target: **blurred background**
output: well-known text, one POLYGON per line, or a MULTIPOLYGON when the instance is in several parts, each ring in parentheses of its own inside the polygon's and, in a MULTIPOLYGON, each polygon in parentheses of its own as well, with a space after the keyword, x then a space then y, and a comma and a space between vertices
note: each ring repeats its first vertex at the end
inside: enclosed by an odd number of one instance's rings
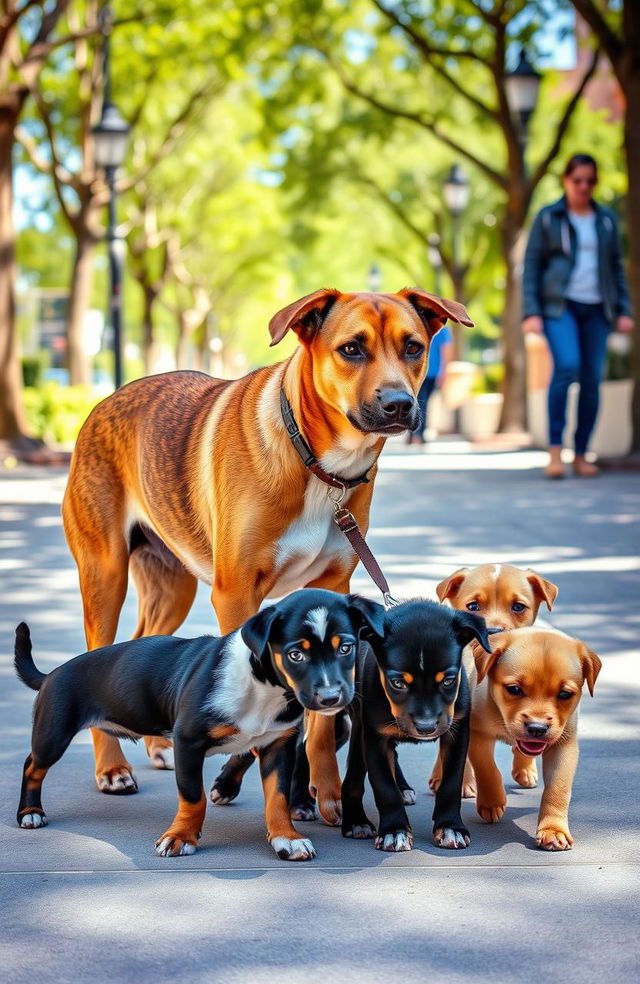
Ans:
MULTIPOLYGON (((543 338, 524 341, 521 330, 520 275, 528 225, 539 207, 560 197, 563 164, 573 152, 593 153, 601 168, 597 199, 618 212, 635 310, 640 310, 640 16, 637 2, 484 0, 265 0, 167 0, 131 2, 2 0, 0 22, 0 436, 6 455, 29 453, 42 444, 70 446, 90 408, 118 384, 146 374, 188 367, 231 378, 288 354, 296 339, 270 350, 267 323, 275 311, 319 286, 391 292, 411 284, 465 302, 477 327, 463 332, 454 326, 453 358, 429 425, 474 439, 501 432, 544 445, 549 358, 543 338)), ((633 398, 639 358, 628 337, 613 335, 594 451, 623 455, 640 447, 640 414, 633 398)))

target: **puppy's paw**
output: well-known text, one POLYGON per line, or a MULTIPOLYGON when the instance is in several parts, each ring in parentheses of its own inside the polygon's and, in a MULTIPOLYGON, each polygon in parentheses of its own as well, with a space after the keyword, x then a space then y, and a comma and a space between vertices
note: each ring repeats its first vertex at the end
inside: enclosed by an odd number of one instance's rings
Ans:
POLYGON ((435 795, 441 785, 442 777, 440 773, 434 770, 431 775, 428 781, 428 786, 431 792, 435 795))
POLYGON ((37 829, 48 825, 48 820, 44 812, 32 807, 26 812, 19 817, 18 822, 19 827, 23 829, 37 829))
POLYGON ((240 791, 240 786, 223 781, 219 776, 210 790, 210 799, 213 804, 217 806, 224 806, 236 799, 240 791))
POLYGON ((468 781, 464 780, 462 787, 462 798, 469 799, 474 799, 477 794, 477 789, 474 776, 474 778, 468 781))
POLYGON ((294 861, 306 861, 316 857, 316 852, 314 846, 310 840, 303 838, 290 839, 286 837, 273 837, 270 842, 273 848, 278 857, 283 860, 294 861))
POLYGON ((173 747, 167 748, 156 748, 150 756, 151 763, 154 768, 161 770, 175 770, 173 747))
POLYGON ((301 804, 303 805, 293 806, 290 813, 291 819, 306 822, 314 821, 317 819, 315 805, 301 804))
POLYGON ((400 830, 392 833, 377 836, 374 843, 376 849, 387 852, 403 852, 412 850, 413 842, 413 835, 411 831, 404 830, 400 830))
POLYGON ((342 812, 341 793, 340 789, 335 790, 328 788, 324 790, 317 789, 313 786, 309 786, 309 790, 311 795, 316 797, 317 806, 321 817, 328 825, 335 826, 340 825, 342 817, 342 812))
POLYGON ((157 841, 155 847, 155 852, 158 856, 167 857, 174 857, 191 855, 195 853, 196 849, 196 845, 189 841, 183 840, 173 835, 168 832, 157 841))
POLYGON ((490 804, 477 803, 477 812, 484 821, 488 823, 495 823, 501 819, 505 812, 506 808, 506 801, 502 803, 490 804))
POLYGON ((375 828, 366 818, 363 822, 342 827, 342 836, 346 838, 359 839, 369 839, 375 837, 375 828))
POLYGON ((531 767, 512 771, 512 777, 519 786, 523 788, 532 788, 536 786, 538 781, 538 774, 535 765, 531 767))
POLYGON ((120 795, 134 794, 138 792, 138 785, 132 770, 132 767, 127 764, 123 764, 96 773, 96 781, 99 791, 107 794, 120 795))
POLYGON ((536 845, 543 850, 552 851, 562 851, 571 850, 573 845, 573 839, 568 829, 563 829, 551 827, 539 828, 536 833, 536 845))
POLYGON ((463 849, 469 846, 471 840, 468 832, 466 828, 456 829, 447 827, 435 828, 433 834, 433 840, 435 845, 444 849, 463 849))
POLYGON ((416 790, 410 787, 408 787, 401 789, 402 796, 404 805, 416 805, 416 790))

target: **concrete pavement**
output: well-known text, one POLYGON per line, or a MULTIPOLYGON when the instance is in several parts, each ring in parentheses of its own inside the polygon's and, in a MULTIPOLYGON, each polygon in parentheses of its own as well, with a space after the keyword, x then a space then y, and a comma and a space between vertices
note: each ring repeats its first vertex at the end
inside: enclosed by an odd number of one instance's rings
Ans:
MULTIPOLYGON (((508 780, 509 807, 501 824, 481 824, 470 801, 463 808, 474 839, 467 852, 441 852, 429 840, 432 800, 425 789, 434 750, 407 746, 401 752, 403 767, 419 792, 411 814, 416 838, 414 852, 393 856, 376 852, 370 842, 352 843, 321 823, 303 825, 319 850, 316 861, 296 865, 279 861, 266 843, 258 770, 250 771, 238 802, 227 808, 209 808, 201 847, 192 858, 155 858, 152 844, 174 814, 175 788, 172 774, 151 770, 142 747, 126 745, 140 784, 140 794, 123 798, 100 795, 94 786, 89 736, 81 734, 45 782, 44 799, 51 826, 41 831, 19 831, 14 820, 22 762, 28 751, 32 694, 17 681, 11 665, 14 626, 24 618, 31 626, 36 664, 46 670, 84 649, 77 576, 58 519, 65 472, 48 469, 5 471, 0 479, 0 730, 0 830, 1 965, 12 981, 162 981, 297 982, 322 975, 366 984, 389 981, 528 981, 542 974, 547 981, 622 980, 637 974, 639 952, 632 926, 638 900, 638 716, 640 692, 638 478, 635 473, 605 473, 598 480, 549 483, 542 478, 540 452, 471 453, 464 444, 440 442, 423 451, 395 443, 384 452, 374 498, 370 542, 397 596, 433 595, 436 582, 458 567, 490 560, 534 567, 561 587, 552 624, 584 639, 604 660, 593 701, 586 692, 581 705, 581 756, 570 815, 575 850, 560 854, 541 853, 532 846, 540 791, 515 789, 508 780)), ((206 589, 203 585, 181 635, 194 635, 215 629, 206 589)), ((135 623, 135 598, 129 594, 118 638, 130 636, 135 623)), ((353 587, 376 599, 377 591, 359 567, 353 587)), ((210 784, 223 759, 208 759, 205 780, 210 784)), ((502 747, 499 760, 508 778, 509 751, 502 747)))

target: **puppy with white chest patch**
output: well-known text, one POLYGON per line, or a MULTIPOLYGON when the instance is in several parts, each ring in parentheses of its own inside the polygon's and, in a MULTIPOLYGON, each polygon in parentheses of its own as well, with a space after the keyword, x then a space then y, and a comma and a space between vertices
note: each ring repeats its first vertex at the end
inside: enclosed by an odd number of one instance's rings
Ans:
POLYGON ((241 628, 221 638, 205 637, 188 640, 167 636, 151 636, 98 649, 76 657, 46 675, 33 664, 29 631, 23 622, 16 631, 15 667, 24 684, 39 692, 35 705, 31 752, 25 762, 17 820, 22 828, 38 829, 48 823, 41 803, 41 788, 48 770, 61 758, 75 734, 88 727, 97 728, 115 736, 135 739, 145 735, 173 736, 179 808, 174 821, 156 842, 156 853, 164 857, 194 854, 207 809, 202 776, 205 756, 218 753, 227 754, 257 750, 265 796, 268 841, 282 860, 307 860, 316 855, 312 842, 299 834, 291 823, 289 796, 298 732, 304 709, 329 716, 350 704, 354 694, 355 657, 359 630, 378 618, 378 605, 356 596, 344 596, 320 589, 301 590, 249 619, 241 628))
POLYGON ((501 775, 494 761, 495 740, 505 741, 526 757, 542 757, 544 788, 537 824, 536 845, 550 851, 569 850, 573 843, 568 824, 568 811, 573 780, 578 762, 577 709, 585 680, 591 695, 602 664, 599 657, 582 642, 555 630, 524 628, 492 635, 490 654, 474 646, 477 680, 472 680, 472 707, 469 755, 477 779, 477 810, 482 819, 492 823, 498 821, 506 810, 506 795, 501 775))

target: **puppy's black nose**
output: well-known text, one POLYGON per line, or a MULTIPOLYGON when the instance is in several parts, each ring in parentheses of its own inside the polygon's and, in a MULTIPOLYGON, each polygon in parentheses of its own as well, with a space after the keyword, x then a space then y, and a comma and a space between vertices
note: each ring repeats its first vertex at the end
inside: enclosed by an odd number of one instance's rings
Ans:
POLYGON ((415 727, 418 733, 426 735, 432 734, 436 729, 438 725, 438 720, 434 717, 429 719, 415 718, 413 719, 415 727))
POLYGON ((379 397, 380 405, 386 417, 403 422, 409 418, 414 408, 414 399, 411 394, 401 390, 392 389, 380 390, 379 397))
POLYGON ((334 707, 340 703, 340 689, 330 688, 319 688, 317 692, 317 699, 320 706, 329 708, 330 707, 334 707))
POLYGON ((547 733, 549 729, 549 725, 539 722, 531 722, 526 724, 526 730, 529 735, 534 738, 543 738, 547 733))

